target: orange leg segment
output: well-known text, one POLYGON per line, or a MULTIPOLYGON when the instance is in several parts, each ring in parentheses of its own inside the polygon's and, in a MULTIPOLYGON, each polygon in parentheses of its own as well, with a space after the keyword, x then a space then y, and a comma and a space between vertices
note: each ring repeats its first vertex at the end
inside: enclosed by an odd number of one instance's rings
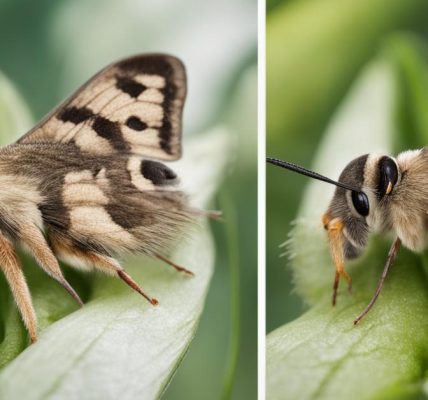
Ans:
POLYGON ((177 271, 182 272, 190 276, 194 276, 194 273, 191 271, 185 268, 178 265, 172 261, 161 255, 157 253, 152 254, 157 258, 176 269, 177 271))
POLYGON ((325 214, 322 221, 325 229, 327 230, 328 240, 329 238, 330 252, 336 269, 333 287, 332 301, 333 307, 336 303, 340 277, 343 277, 347 282, 349 291, 351 292, 352 286, 352 281, 350 275, 345 271, 344 266, 343 237, 343 233, 342 233, 344 226, 342 220, 338 218, 331 219, 327 214, 325 214))

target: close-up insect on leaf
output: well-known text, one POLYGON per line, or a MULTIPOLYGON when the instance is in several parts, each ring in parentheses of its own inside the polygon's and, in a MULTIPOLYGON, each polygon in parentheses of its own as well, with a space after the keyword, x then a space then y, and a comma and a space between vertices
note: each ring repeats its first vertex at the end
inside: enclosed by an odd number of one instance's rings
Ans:
POLYGON ((254 0, 221 1, 214 4, 192 0, 154 2, 78 0, 45 1, 34 3, 7 0, 0 5, 0 142, 2 187, 0 197, 0 234, 3 238, 0 265, 5 274, 0 274, 0 399, 78 399, 231 398, 253 398, 257 384, 256 279, 256 170, 257 88, 256 9, 254 0))
POLYGON ((284 167, 317 178, 311 179, 267 165, 267 286, 266 391, 268 399, 401 399, 426 397, 427 317, 426 256, 426 210, 427 206, 425 153, 428 142, 425 107, 428 94, 426 53, 427 31, 420 23, 428 11, 424 2, 344 2, 324 0, 316 4, 310 1, 280 2, 271 8, 267 24, 267 122, 267 156, 286 161, 284 167), (346 187, 336 187, 317 180, 324 177, 346 187), (287 46, 287 56, 280 49, 287 46))
POLYGON ((82 307, 83 301, 63 276, 56 257, 75 267, 99 270, 118 277, 155 306, 159 301, 144 292, 112 255, 120 253, 138 251, 161 259, 179 271, 192 274, 161 255, 198 212, 187 205, 183 193, 173 189, 177 176, 171 169, 156 160, 174 160, 181 156, 181 117, 186 91, 186 79, 184 67, 178 59, 164 55, 141 55, 123 60, 108 67, 93 78, 39 124, 15 143, 2 149, 0 157, 2 187, 6 188, 0 195, 0 265, 10 286, 32 342, 37 340, 37 322, 29 291, 15 249, 19 243, 31 253, 45 272, 59 282, 82 307))
POLYGON ((350 293, 352 287, 350 275, 345 270, 345 259, 352 259, 360 256, 366 246, 369 232, 388 234, 393 231, 394 237, 383 272, 372 300, 362 313, 353 320, 356 325, 371 309, 379 295, 388 272, 395 259, 401 244, 414 251, 422 252, 426 245, 426 209, 428 209, 428 196, 425 179, 428 168, 428 148, 408 151, 398 154, 397 159, 381 154, 368 154, 358 157, 349 163, 342 172, 337 182, 291 163, 272 158, 266 159, 269 163, 337 186, 334 196, 322 218, 322 222, 329 240, 331 254, 336 270, 333 287, 332 305, 336 305, 337 293, 340 277, 346 280, 350 293))

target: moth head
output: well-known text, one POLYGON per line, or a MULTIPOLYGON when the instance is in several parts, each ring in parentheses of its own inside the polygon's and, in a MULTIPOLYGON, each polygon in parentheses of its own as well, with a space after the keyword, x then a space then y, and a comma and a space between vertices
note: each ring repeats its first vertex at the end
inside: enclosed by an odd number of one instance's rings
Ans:
POLYGON ((343 262, 343 259, 358 257, 367 244, 368 234, 371 230, 380 231, 386 228, 388 224, 388 201, 394 190, 399 183, 401 175, 396 160, 389 156, 374 154, 368 154, 359 157, 350 162, 340 174, 339 183, 346 185, 350 188, 337 187, 327 210, 323 216, 322 221, 328 235, 332 254, 337 254, 337 263, 343 262))
POLYGON ((285 161, 270 158, 266 160, 273 164, 316 179, 332 184, 337 187, 327 210, 322 218, 323 225, 327 232, 332 257, 337 270, 343 269, 344 260, 348 258, 354 258, 360 255, 367 243, 369 229, 381 229, 387 220, 387 199, 394 191, 400 180, 400 174, 397 162, 391 157, 373 154, 361 156, 350 162, 341 173, 338 182, 307 169, 285 161))

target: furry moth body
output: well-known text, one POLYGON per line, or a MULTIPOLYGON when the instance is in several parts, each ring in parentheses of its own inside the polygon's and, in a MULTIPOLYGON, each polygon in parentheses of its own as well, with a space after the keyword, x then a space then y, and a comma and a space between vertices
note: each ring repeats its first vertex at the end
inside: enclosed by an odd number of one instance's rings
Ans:
POLYGON ((20 244, 32 254, 41 268, 65 287, 78 303, 82 304, 78 295, 63 277, 57 258, 74 267, 97 269, 119 277, 154 304, 158 301, 148 296, 124 270, 114 257, 125 252, 139 252, 160 258, 177 269, 188 272, 167 259, 162 255, 179 235, 183 226, 193 219, 195 212, 188 206, 186 196, 173 186, 177 181, 176 174, 159 160, 177 160, 181 155, 181 117, 186 94, 186 78, 183 63, 171 56, 154 54, 137 56, 120 61, 107 67, 91 79, 73 95, 15 143, 0 149, 0 267, 5 275, 32 341, 37 340, 37 322, 30 295, 15 249, 20 244))
POLYGON ((327 232, 332 257, 336 270, 333 288, 332 303, 336 303, 337 291, 340 277, 344 277, 351 288, 351 279, 344 267, 345 259, 357 258, 367 245, 369 232, 385 233, 392 232, 395 238, 390 249, 383 273, 379 281, 375 294, 366 309, 353 321, 355 325, 369 312, 379 295, 388 271, 394 260, 401 244, 415 252, 423 251, 427 246, 428 220, 428 146, 421 149, 401 153, 395 158, 378 154, 366 154, 350 162, 343 170, 337 182, 301 167, 284 161, 268 158, 270 163, 337 186, 333 197, 326 212, 321 219, 327 232))

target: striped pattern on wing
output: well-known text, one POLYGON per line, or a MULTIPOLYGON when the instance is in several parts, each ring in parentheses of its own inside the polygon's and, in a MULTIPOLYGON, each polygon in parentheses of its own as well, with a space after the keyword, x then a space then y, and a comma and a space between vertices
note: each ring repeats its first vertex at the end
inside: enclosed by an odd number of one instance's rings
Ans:
POLYGON ((107 155, 118 153, 133 154, 163 160, 175 160, 181 156, 181 127, 182 111, 186 94, 186 77, 183 64, 178 59, 171 56, 154 54, 137 56, 120 61, 109 66, 92 78, 73 95, 39 123, 34 129, 19 139, 18 143, 59 142, 64 143, 73 143, 83 152, 88 152, 92 154, 107 155))

